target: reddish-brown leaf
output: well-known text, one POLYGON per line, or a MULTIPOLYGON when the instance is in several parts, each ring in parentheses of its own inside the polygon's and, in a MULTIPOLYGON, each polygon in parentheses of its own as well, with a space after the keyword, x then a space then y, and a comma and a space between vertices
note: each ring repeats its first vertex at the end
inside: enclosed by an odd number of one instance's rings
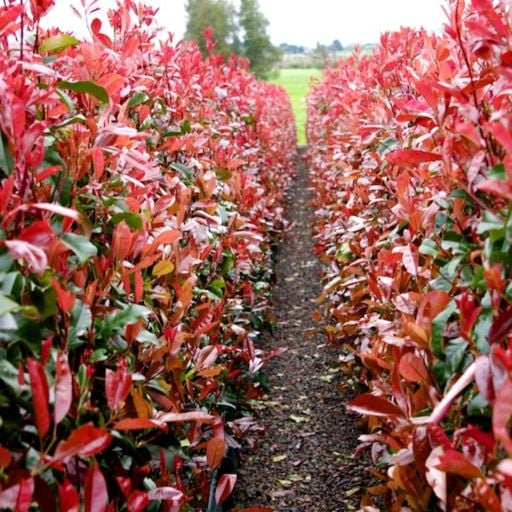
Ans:
POLYGON ((36 424, 40 437, 44 437, 47 433, 50 427, 49 398, 49 390, 46 375, 43 366, 37 361, 28 357, 27 364, 30 378, 32 394, 32 399, 34 410, 36 424))
POLYGON ((469 462, 463 454, 455 450, 450 449, 440 456, 440 461, 436 468, 442 471, 458 475, 468 479, 482 476, 481 471, 476 466, 469 462))
POLYGON ((224 457, 225 449, 225 442, 222 438, 218 437, 214 437, 208 441, 207 448, 207 461, 210 468, 214 469, 218 467, 222 462, 224 457))
POLYGON ((88 423, 73 431, 67 439, 59 442, 51 462, 66 462, 72 457, 77 455, 84 456, 91 456, 101 452, 110 444, 112 437, 104 428, 94 427, 92 423, 88 423))
POLYGON ((68 361, 67 354, 59 351, 57 357, 56 366, 55 389, 54 417, 54 421, 56 425, 62 421, 69 411, 72 401, 72 377, 68 361))
POLYGON ((104 512, 108 504, 108 493, 105 479, 101 471, 98 467, 96 463, 93 463, 89 469, 86 476, 84 490, 84 512, 104 512))
POLYGON ((429 382, 429 374, 424 362, 420 357, 412 352, 408 352, 400 358, 399 367, 399 371, 403 378, 411 382, 419 383, 424 382, 429 382))
POLYGON ((349 407, 349 409, 361 414, 382 417, 403 417, 404 415, 401 409, 391 402, 381 397, 373 395, 369 393, 365 393, 358 396, 353 400, 349 407))
POLYGON ((229 497, 233 490, 236 482, 237 476, 236 474, 225 474, 220 477, 217 485, 215 493, 215 500, 217 504, 221 504, 229 497))
POLYGON ((483 508, 487 512, 503 512, 504 509, 502 507, 499 499, 491 484, 483 479, 478 479, 475 484, 474 489, 476 495, 479 501, 483 508))
POLYGON ((126 418, 117 422, 113 427, 116 430, 139 430, 149 428, 160 428, 167 431, 167 426, 165 422, 161 421, 154 420, 147 418, 126 418))

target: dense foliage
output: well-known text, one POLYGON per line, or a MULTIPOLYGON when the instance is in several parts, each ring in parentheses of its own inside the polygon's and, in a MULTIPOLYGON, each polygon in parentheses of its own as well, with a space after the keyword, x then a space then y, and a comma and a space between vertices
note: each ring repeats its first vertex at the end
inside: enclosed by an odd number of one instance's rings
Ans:
POLYGON ((352 402, 351 409, 366 415, 370 433, 361 437, 364 446, 370 446, 376 467, 374 475, 387 483, 370 488, 370 493, 385 494, 388 510, 480 510, 493 511, 512 510, 512 439, 509 428, 512 417, 512 156, 512 20, 509 1, 460 0, 451 2, 444 34, 440 36, 407 29, 383 35, 379 45, 369 57, 356 54, 324 73, 324 79, 313 88, 309 98, 309 157, 316 197, 316 249, 328 267, 323 297, 330 317, 325 333, 344 349, 340 358, 358 374, 367 390, 352 402))
POLYGON ((227 499, 236 476, 228 474, 212 479, 226 452, 251 426, 250 418, 241 416, 244 400, 259 395, 258 371, 267 356, 255 347, 255 337, 265 318, 271 243, 283 227, 281 199, 290 178, 296 138, 289 102, 282 88, 257 82, 249 73, 245 61, 214 56, 203 59, 197 46, 157 38, 152 26, 153 11, 130 0, 119 1, 103 24, 97 16, 97 1, 85 8, 91 39, 86 43, 52 29, 48 34, 39 27, 39 21, 53 1, 31 0, 29 13, 19 4, 8 0, 0 10, 0 509, 79 510, 206 510, 227 499))

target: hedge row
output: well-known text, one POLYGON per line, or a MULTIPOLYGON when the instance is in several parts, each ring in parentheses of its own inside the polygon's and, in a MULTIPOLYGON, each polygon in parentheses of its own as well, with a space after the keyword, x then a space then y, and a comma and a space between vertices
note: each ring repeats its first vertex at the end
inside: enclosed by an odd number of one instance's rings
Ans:
POLYGON ((103 23, 97 17, 96 1, 83 9, 91 37, 85 42, 56 30, 44 31, 38 23, 53 1, 31 0, 29 11, 9 0, 0 11, 0 508, 23 510, 150 510, 213 510, 232 490, 236 476, 222 474, 213 488, 210 483, 229 446, 235 446, 252 421, 242 413, 244 401, 261 393, 257 374, 266 356, 254 346, 257 332, 264 322, 269 288, 271 243, 283 228, 282 198, 291 176, 296 137, 291 109, 284 90, 257 81, 248 72, 247 62, 234 58, 225 63, 215 55, 203 60, 196 45, 172 42, 154 29, 154 10, 130 0, 119 1, 103 23))
POLYGON ((341 349, 340 358, 358 375, 366 390, 353 401, 350 408, 366 416, 369 432, 361 437, 362 448, 370 446, 375 466, 373 475, 385 484, 374 485, 364 503, 372 511, 372 495, 385 495, 387 510, 482 510, 491 511, 512 510, 512 399, 512 18, 508 1, 462 0, 451 2, 444 33, 438 36, 408 29, 382 35, 380 44, 371 55, 355 54, 324 73, 323 79, 313 87, 308 100, 309 159, 315 191, 316 221, 316 250, 327 266, 323 297, 329 319, 324 331, 341 349))

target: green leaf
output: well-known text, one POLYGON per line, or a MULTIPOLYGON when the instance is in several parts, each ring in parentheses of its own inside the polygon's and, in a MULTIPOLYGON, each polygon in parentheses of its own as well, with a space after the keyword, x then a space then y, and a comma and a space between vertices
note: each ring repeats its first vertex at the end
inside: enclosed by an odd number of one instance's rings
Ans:
POLYGON ((19 308, 19 304, 18 304, 7 297, 2 293, 0 291, 0 316, 10 312, 15 311, 19 308))
POLYGON ((71 233, 65 233, 60 237, 62 242, 70 248, 76 255, 79 259, 80 263, 84 263, 88 259, 97 255, 97 249, 86 237, 82 235, 78 235, 71 233))
POLYGON ((131 212, 123 212, 115 214, 112 218, 112 222, 115 224, 119 223, 124 220, 128 226, 133 229, 140 231, 143 227, 143 223, 141 218, 139 214, 131 212))
POLYGON ((75 106, 73 101, 68 94, 67 95, 64 91, 60 91, 58 90, 56 91, 62 102, 65 105, 69 112, 73 112, 75 110, 75 106))
POLYGON ((0 132, 0 168, 9 176, 14 166, 14 162, 11 154, 9 150, 8 144, 6 138, 2 132, 0 132))
POLYGON ((92 316, 89 307, 81 301, 77 299, 71 313, 70 326, 68 333, 68 346, 70 350, 82 344, 84 342, 78 338, 83 335, 92 325, 92 316))
POLYGON ((483 396, 478 392, 473 398, 468 405, 467 411, 469 416, 491 416, 491 409, 489 405, 483 396))
POLYGON ((470 195, 465 190, 461 189, 456 189, 451 193, 449 197, 451 198, 455 198, 464 199, 469 205, 474 206, 474 202, 470 195))
POLYGON ((443 237, 441 245, 444 250, 451 250, 453 255, 465 255, 470 251, 470 247, 461 235, 454 231, 447 231, 443 237))
POLYGON ((194 171, 189 168, 181 164, 177 163, 173 163, 169 165, 172 169, 182 174, 185 179, 186 177, 186 180, 190 181, 192 180, 194 176, 194 171))
POLYGON ((68 47, 73 46, 79 43, 79 40, 72 36, 67 34, 61 34, 44 39, 39 48, 39 53, 43 53, 58 52, 63 50, 68 47))
POLYGON ((128 108, 131 108, 137 106, 146 102, 149 100, 149 96, 146 94, 142 92, 137 92, 132 96, 128 102, 128 108))
POLYGON ((57 83, 57 89, 71 90, 76 92, 83 93, 91 95, 100 101, 106 103, 108 102, 109 98, 107 91, 102 87, 91 81, 78 81, 74 82, 66 81, 61 81, 57 83))
POLYGON ((226 284, 223 278, 216 278, 211 281, 207 289, 219 298, 222 298, 226 284))
POLYGON ((18 382, 18 369, 14 366, 6 359, 0 359, 0 379, 18 394, 22 391, 18 382))
POLYGON ((483 312, 479 315, 478 319, 474 326, 473 331, 473 338, 478 349, 480 353, 484 354, 488 354, 490 351, 490 347, 488 342, 488 338, 489 332, 494 320, 493 316, 492 311, 488 310, 483 312))
POLYGON ((138 305, 131 304, 123 309, 110 314, 100 321, 98 327, 99 333, 102 338, 106 340, 122 330, 128 325, 136 322, 141 318, 148 316, 150 312, 146 307, 138 305))
POLYGON ((446 360, 452 373, 453 373, 459 370, 466 354, 466 350, 468 349, 469 345, 463 338, 457 338, 454 340, 450 340, 446 346, 445 351, 446 356, 446 360))
POLYGON ((422 243, 419 248, 419 249, 420 254, 429 255, 427 256, 437 257, 439 254, 439 250, 437 246, 433 240, 429 239, 424 239, 422 243))
POLYGON ((496 165, 489 171, 488 176, 491 179, 505 180, 507 179, 507 175, 504 164, 502 163, 496 165))
MULTIPOLYGON (((504 229, 504 224, 502 220, 497 217, 493 214, 487 211, 485 211, 482 216, 482 220, 478 226, 477 231, 478 234, 482 234, 495 231, 502 232, 504 229)), ((503 233, 501 237, 505 236, 503 231, 503 233)))
POLYGON ((386 152, 392 147, 396 144, 396 140, 392 138, 388 138, 381 142, 382 143, 378 146, 377 151, 382 155, 386 152))
POLYGON ((443 360, 445 359, 445 356, 443 348, 443 333, 447 323, 450 317, 457 308, 457 307, 454 301, 451 301, 446 308, 433 319, 432 324, 432 352, 438 359, 443 360))

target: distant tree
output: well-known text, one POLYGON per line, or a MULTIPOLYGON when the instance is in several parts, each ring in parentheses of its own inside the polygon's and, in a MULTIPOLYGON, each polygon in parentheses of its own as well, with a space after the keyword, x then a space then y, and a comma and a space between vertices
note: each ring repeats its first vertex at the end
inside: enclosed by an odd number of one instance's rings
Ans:
POLYGON ((278 46, 282 52, 286 54, 302 54, 306 51, 305 50, 304 46, 293 45, 293 44, 282 43, 278 46))
POLYGON ((236 11, 233 5, 228 0, 186 0, 187 21, 185 39, 198 41, 202 54, 206 55, 208 52, 204 35, 204 28, 211 27, 213 34, 213 39, 216 44, 214 52, 228 56, 234 50, 233 46, 241 46, 237 34, 237 27, 235 19, 236 11))
POLYGON ((269 22, 261 12, 259 7, 258 0, 241 0, 239 15, 239 24, 243 32, 242 46, 243 54, 250 62, 250 68, 257 78, 266 79, 270 77, 281 56, 281 51, 273 45, 267 33, 267 29, 269 22))
POLYGON ((339 40, 337 39, 335 39, 331 44, 329 48, 331 52, 341 52, 343 51, 343 47, 339 40))

